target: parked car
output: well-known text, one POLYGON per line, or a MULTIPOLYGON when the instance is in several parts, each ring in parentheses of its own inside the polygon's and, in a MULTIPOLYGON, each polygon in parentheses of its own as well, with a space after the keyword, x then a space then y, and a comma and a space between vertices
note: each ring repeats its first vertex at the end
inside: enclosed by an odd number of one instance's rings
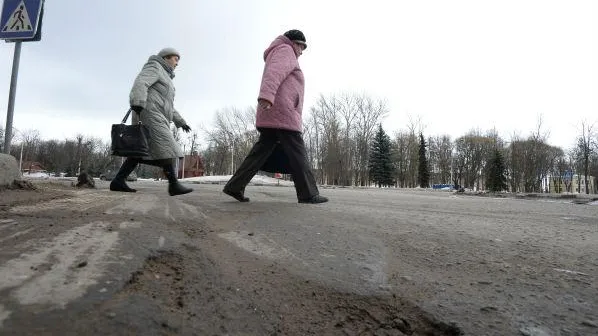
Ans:
MULTIPOLYGON (((113 179, 118 171, 119 170, 107 170, 99 176, 100 180, 107 181, 109 181, 113 179)), ((137 181, 138 178, 135 172, 132 172, 127 178, 126 180, 129 181, 137 181)))

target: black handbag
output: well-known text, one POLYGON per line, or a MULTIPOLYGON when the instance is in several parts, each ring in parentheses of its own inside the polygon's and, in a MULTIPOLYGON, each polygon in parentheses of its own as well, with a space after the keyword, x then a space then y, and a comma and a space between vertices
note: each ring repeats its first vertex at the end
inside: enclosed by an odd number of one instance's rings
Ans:
POLYGON ((111 145, 112 155, 124 157, 145 157, 149 156, 149 129, 139 121, 139 123, 135 125, 127 125, 125 124, 132 110, 130 108, 120 124, 113 124, 111 131, 111 145))

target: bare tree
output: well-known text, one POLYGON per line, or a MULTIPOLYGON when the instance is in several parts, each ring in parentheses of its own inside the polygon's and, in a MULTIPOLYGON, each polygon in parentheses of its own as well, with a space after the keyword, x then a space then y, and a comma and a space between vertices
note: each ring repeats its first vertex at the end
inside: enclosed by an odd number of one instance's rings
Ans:
POLYGON ((368 171, 369 148, 375 129, 387 112, 386 102, 364 95, 351 92, 345 92, 338 95, 325 96, 321 95, 312 108, 304 126, 304 135, 310 160, 319 182, 323 183, 347 185, 367 185, 369 180, 368 171))
POLYGON ((453 144, 449 135, 443 135, 439 136, 431 137, 428 139, 429 147, 429 160, 432 173, 431 178, 432 184, 445 184, 452 183, 451 179, 452 159, 453 144))
POLYGON ((393 159, 395 170, 395 179, 397 186, 401 188, 412 187, 409 178, 409 168, 411 165, 410 161, 411 159, 409 144, 411 141, 410 139, 411 135, 406 132, 395 132, 395 139, 393 143, 393 159))
POLYGON ((555 147, 553 154, 554 158, 550 173, 554 187, 554 193, 561 193, 567 189, 566 178, 567 172, 571 168, 567 165, 568 161, 563 150, 555 147), (565 184, 565 190, 561 187, 565 184))
POLYGON ((205 152, 210 154, 203 161, 214 160, 214 162, 204 162, 204 165, 211 167, 217 167, 219 174, 226 173, 232 173, 235 167, 238 167, 245 158, 252 146, 257 140, 258 134, 255 128, 255 110, 252 106, 243 110, 234 107, 227 107, 216 112, 214 123, 212 129, 202 129, 207 136, 208 148, 205 152), (226 172, 222 171, 221 166, 229 167, 226 172))
POLYGON ((582 169, 580 169, 584 176, 585 188, 586 195, 590 193, 589 187, 588 178, 590 171, 590 164, 592 155, 595 153, 596 147, 596 142, 595 137, 596 135, 594 127, 595 127, 595 123, 591 124, 584 120, 581 123, 581 134, 577 138, 576 144, 577 148, 576 147, 578 166, 582 169))
POLYGON ((198 140, 199 134, 197 130, 193 130, 191 134, 188 138, 189 143, 190 145, 189 149, 189 153, 193 154, 193 153, 197 151, 198 144, 198 140))
POLYGON ((418 186, 418 182, 417 178, 418 174, 419 154, 419 140, 418 135, 424 132, 424 128, 423 123, 420 116, 415 117, 409 116, 408 117, 406 146, 407 150, 407 167, 408 187, 412 188, 418 186))
MULTIPOLYGON (((23 162, 28 163, 30 166, 36 158, 36 153, 38 149, 41 142, 41 137, 39 131, 30 129, 19 132, 12 132, 18 134, 16 139, 19 139, 20 145, 11 147, 11 155, 17 158, 20 158, 22 149, 22 154, 23 162)), ((27 170, 31 169, 33 167, 27 166, 23 166, 22 169, 27 170)))
POLYGON ((457 159, 458 179, 458 184, 470 188, 484 189, 484 180, 486 165, 493 149, 497 148, 497 144, 502 142, 495 133, 495 131, 489 131, 484 136, 479 129, 474 129, 465 135, 459 138, 455 142, 455 147, 457 159))

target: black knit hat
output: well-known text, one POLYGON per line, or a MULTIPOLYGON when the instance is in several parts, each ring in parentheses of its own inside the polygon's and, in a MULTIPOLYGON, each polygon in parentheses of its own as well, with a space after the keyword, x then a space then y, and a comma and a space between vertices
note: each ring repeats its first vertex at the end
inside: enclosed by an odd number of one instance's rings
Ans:
POLYGON ((284 33, 284 36, 288 38, 292 41, 297 42, 303 45, 307 48, 306 39, 304 33, 299 30, 294 29, 288 31, 284 33))

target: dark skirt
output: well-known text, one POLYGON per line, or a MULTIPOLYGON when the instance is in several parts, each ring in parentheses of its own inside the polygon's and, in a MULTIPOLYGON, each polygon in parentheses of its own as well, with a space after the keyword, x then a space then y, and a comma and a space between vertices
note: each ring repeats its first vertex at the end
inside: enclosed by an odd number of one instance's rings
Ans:
POLYGON ((281 145, 278 143, 274 150, 266 162, 260 170, 271 173, 291 174, 290 166, 289 161, 281 145))

